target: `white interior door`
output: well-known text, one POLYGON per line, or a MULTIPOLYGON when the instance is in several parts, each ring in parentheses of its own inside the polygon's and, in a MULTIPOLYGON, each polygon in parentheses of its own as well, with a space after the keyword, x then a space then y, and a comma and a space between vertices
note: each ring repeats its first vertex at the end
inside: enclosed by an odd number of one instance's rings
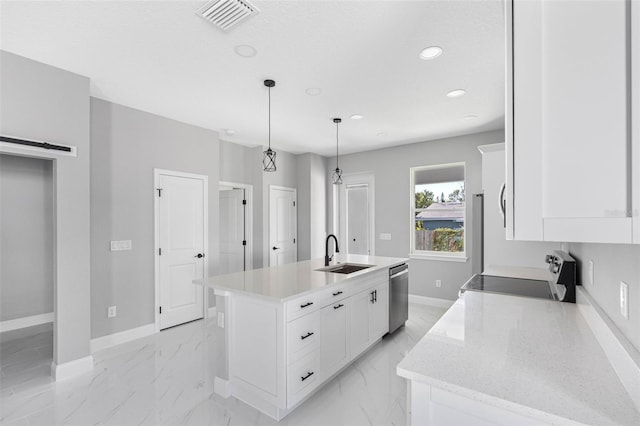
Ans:
POLYGON ((245 199, 245 190, 236 188, 222 188, 219 192, 219 204, 220 214, 219 218, 220 228, 220 274, 225 274, 242 271, 246 269, 245 252, 246 247, 245 242, 245 210, 246 206, 243 202, 245 199))
POLYGON ((297 226, 296 203, 296 189, 282 187, 270 186, 270 217, 269 238, 270 266, 280 265, 297 261, 296 230, 297 226))
POLYGON ((203 317, 204 297, 203 287, 193 285, 192 280, 204 278, 205 250, 205 236, 206 176, 174 175, 162 172, 158 177, 159 190, 158 203, 159 281, 160 305, 159 314, 160 330, 203 317))
POLYGON ((356 173, 343 175, 343 184, 334 186, 334 198, 335 202, 334 211, 334 229, 339 237, 341 251, 353 254, 375 256, 374 222, 375 203, 374 196, 374 177, 372 173, 356 173))
POLYGON ((345 189, 346 195, 346 229, 347 249, 349 254, 370 255, 369 240, 369 232, 368 185, 364 184, 358 185, 347 185, 345 189))

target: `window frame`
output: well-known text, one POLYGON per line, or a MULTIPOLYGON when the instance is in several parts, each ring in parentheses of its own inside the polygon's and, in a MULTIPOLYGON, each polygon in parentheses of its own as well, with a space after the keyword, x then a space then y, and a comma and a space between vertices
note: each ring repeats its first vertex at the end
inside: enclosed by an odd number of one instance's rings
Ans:
POLYGON ((416 172, 424 170, 435 169, 441 169, 462 166, 464 175, 463 179, 465 195, 467 191, 467 183, 466 162, 455 162, 453 163, 447 163, 410 167, 410 183, 409 212, 410 218, 409 225, 410 229, 409 254, 410 258, 431 260, 435 260, 459 262, 465 262, 468 260, 467 251, 468 232, 467 219, 467 211, 468 205, 465 196, 463 250, 462 252, 453 252, 416 250, 415 245, 415 216, 417 212, 425 210, 416 208, 415 203, 415 188, 416 172))

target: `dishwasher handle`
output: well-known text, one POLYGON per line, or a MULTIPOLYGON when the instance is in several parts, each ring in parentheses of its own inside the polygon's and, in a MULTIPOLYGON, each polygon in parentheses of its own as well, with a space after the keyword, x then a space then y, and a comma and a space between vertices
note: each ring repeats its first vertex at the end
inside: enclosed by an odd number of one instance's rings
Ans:
POLYGON ((398 266, 394 267, 389 270, 390 279, 396 278, 397 277, 408 273, 408 266, 407 264, 403 264, 398 266))

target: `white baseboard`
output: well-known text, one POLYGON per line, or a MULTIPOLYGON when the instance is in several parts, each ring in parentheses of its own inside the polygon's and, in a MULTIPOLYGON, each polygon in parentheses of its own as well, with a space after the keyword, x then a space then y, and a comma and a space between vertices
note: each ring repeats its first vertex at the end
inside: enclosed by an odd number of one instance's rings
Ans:
POLYGON ((231 396, 231 390, 230 381, 216 376, 214 378, 214 392, 219 395, 226 399, 231 396))
POLYGON ((51 368, 51 376, 57 381, 64 380, 93 370, 94 362, 92 355, 61 364, 52 363, 51 368))
POLYGON ((154 334, 156 331, 154 322, 146 325, 119 332, 93 339, 91 339, 90 346, 90 350, 92 354, 98 351, 117 345, 141 338, 154 334))
POLYGON ((0 332, 10 331, 23 328, 44 324, 49 323, 54 321, 54 316, 53 312, 10 320, 0 322, 0 332))
POLYGON ((586 321, 606 355, 614 370, 617 374, 621 382, 629 394, 636 407, 640 412, 640 353, 617 328, 586 291, 578 285, 576 293, 578 309, 586 321))
POLYGON ((445 299, 428 297, 424 296, 414 295, 409 294, 408 299, 410 303, 414 303, 431 306, 448 309, 456 302, 454 301, 445 299))

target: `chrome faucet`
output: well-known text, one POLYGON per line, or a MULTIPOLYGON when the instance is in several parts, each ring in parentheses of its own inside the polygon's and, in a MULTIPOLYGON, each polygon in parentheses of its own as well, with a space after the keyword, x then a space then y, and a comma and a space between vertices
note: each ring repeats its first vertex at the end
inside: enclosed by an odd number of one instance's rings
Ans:
POLYGON ((332 260, 333 256, 329 257, 329 241, 332 236, 335 242, 335 253, 339 253, 338 242, 337 237, 333 234, 329 234, 326 239, 325 250, 325 266, 329 266, 329 262, 332 260))

